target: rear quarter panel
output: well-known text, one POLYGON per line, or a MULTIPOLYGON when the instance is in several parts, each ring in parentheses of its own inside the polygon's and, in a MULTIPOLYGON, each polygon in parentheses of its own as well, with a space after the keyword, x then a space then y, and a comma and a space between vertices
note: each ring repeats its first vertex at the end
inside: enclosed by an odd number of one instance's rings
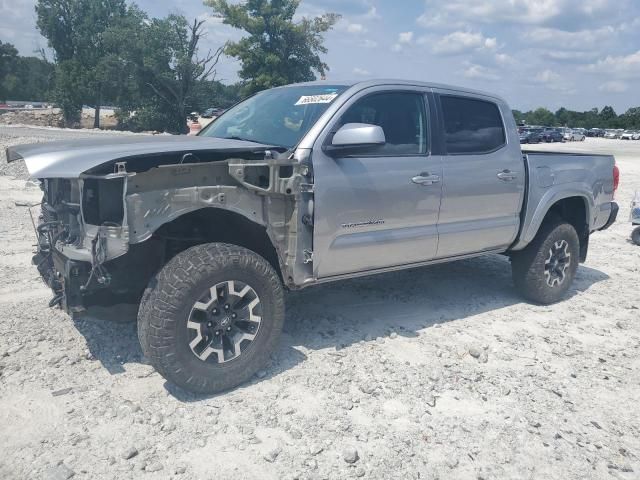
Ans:
POLYGON ((553 205, 560 200, 571 197, 578 197, 584 199, 590 232, 602 228, 608 219, 614 194, 613 176, 614 156, 562 153, 530 152, 524 151, 529 171, 529 186, 522 230, 519 240, 512 250, 523 249, 535 236, 546 215, 553 205))

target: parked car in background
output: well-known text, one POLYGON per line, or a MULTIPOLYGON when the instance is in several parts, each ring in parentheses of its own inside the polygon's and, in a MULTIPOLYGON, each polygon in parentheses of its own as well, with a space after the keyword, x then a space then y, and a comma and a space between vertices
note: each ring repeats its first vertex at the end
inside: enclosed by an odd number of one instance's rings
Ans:
POLYGON ((585 134, 577 130, 571 130, 569 129, 565 131, 564 136, 564 140, 567 141, 584 141, 586 137, 585 134))
POLYGON ((615 139, 619 138, 618 133, 617 131, 613 130, 606 130, 605 135, 604 133, 604 138, 609 139, 615 139))
POLYGON ((605 130, 600 128, 591 128, 593 129, 588 129, 586 132, 586 136, 591 137, 604 137, 605 133, 605 130))
POLYGON ((202 115, 203 118, 212 118, 220 116, 225 110, 221 108, 210 108, 206 110, 205 110, 203 114, 202 115))
POLYGON ((640 131, 635 131, 637 132, 634 132, 633 137, 632 135, 632 140, 640 140, 640 131))
POLYGON ((564 136, 562 131, 558 128, 545 128, 542 132, 542 140, 549 143, 560 142, 564 142, 564 136))
POLYGON ((633 136, 635 132, 629 130, 625 130, 620 136, 620 139, 623 140, 633 140, 633 136))
POLYGON ((536 144, 542 141, 541 135, 541 131, 533 129, 527 129, 520 132, 519 137, 521 144, 536 144))

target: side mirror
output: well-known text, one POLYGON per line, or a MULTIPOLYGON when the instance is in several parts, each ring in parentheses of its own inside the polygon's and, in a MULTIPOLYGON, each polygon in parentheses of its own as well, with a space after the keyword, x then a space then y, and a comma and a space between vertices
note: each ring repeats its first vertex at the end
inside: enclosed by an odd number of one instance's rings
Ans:
POLYGON ((385 135, 383 130, 380 126, 360 123, 349 123, 342 126, 334 135, 331 144, 325 147, 325 152, 330 153, 342 151, 357 147, 362 147, 380 145, 384 145, 386 141, 385 135))

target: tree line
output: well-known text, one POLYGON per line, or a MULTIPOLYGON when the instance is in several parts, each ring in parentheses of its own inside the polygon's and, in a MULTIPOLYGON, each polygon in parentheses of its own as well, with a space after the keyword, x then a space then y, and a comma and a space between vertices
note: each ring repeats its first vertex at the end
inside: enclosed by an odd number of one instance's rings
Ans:
POLYGON ((187 113, 215 106, 226 108, 240 99, 263 89, 295 82, 314 80, 317 75, 324 76, 329 67, 320 57, 327 52, 322 35, 333 27, 339 16, 331 13, 313 18, 293 19, 301 0, 249 0, 240 4, 223 0, 205 0, 212 13, 226 24, 244 32, 241 41, 227 43, 213 51, 204 49, 205 19, 190 20, 181 15, 153 18, 128 0, 38 0, 35 7, 38 29, 47 40, 54 57, 50 62, 42 51, 38 56, 20 57, 14 46, 0 41, 0 100, 52 101, 62 109, 65 126, 78 126, 83 104, 96 108, 94 127, 100 127, 100 105, 115 106, 120 128, 131 130, 150 130, 185 133, 187 113), (228 56, 240 61, 239 82, 226 86, 215 78, 217 66, 228 56))
POLYGON ((555 113, 545 108, 539 108, 533 111, 523 112, 516 110, 512 111, 518 124, 546 126, 567 126, 573 128, 627 129, 632 130, 640 130, 640 107, 635 107, 628 109, 625 113, 618 115, 611 106, 606 106, 600 110, 596 108, 583 112, 569 110, 563 107, 556 111, 555 113))

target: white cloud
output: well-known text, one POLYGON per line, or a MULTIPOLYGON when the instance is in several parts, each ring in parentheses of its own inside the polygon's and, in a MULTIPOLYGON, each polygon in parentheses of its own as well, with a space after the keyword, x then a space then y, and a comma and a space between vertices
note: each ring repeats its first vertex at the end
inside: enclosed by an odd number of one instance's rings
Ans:
POLYGON ((623 93, 627 91, 629 87, 626 83, 619 81, 610 81, 606 82, 598 87, 598 90, 608 93, 623 93))
POLYGON ((398 36, 398 43, 401 44, 409 44, 413 41, 414 34, 411 30, 407 32, 401 32, 398 36))
POLYGON ((369 20, 377 20, 383 18, 378 14, 377 9, 375 6, 371 5, 368 11, 363 16, 364 19, 369 20))
POLYGON ((412 45, 414 37, 414 32, 409 31, 407 32, 402 32, 398 34, 397 42, 392 46, 391 50, 397 53, 401 52, 405 46, 412 45))
POLYGON ((628 55, 620 56, 608 56, 588 66, 583 70, 595 73, 601 73, 609 75, 615 75, 624 78, 640 78, 640 49, 636 52, 628 55))
POLYGON ((558 82, 561 78, 560 75, 548 69, 538 73, 533 79, 538 83, 544 83, 546 84, 558 82))
POLYGON ((560 92, 564 94, 575 94, 576 90, 559 74, 549 69, 547 69, 537 73, 532 79, 532 83, 542 85, 548 89, 560 92))
POLYGON ((567 31, 554 28, 538 27, 525 32, 523 38, 529 43, 557 48, 568 49, 587 50, 591 48, 596 47, 606 40, 612 37, 616 32, 614 28, 610 26, 606 26, 598 29, 573 31, 567 31))
POLYGON ((569 51, 554 49, 550 49, 540 53, 541 58, 548 60, 555 61, 563 64, 570 63, 578 64, 583 63, 588 63, 594 61, 598 54, 592 51, 569 51))
POLYGON ((494 59, 497 64, 502 65, 509 65, 515 63, 515 62, 514 58, 507 54, 503 53, 496 53, 494 59))
POLYGON ((349 23, 346 28, 347 32, 354 34, 359 34, 364 33, 367 31, 363 25, 358 23, 349 23))
POLYGON ((354 75, 361 76, 369 76, 372 74, 367 70, 359 67, 355 67, 352 72, 354 75))
POLYGON ((624 7, 620 3, 628 3, 628 0, 619 0, 615 2, 610 0, 464 0, 426 0, 426 10, 418 19, 420 24, 426 26, 433 26, 433 22, 446 23, 448 18, 454 21, 466 20, 476 23, 501 24, 506 23, 540 25, 550 24, 558 19, 573 19, 577 18, 596 21, 606 17, 610 17, 617 14, 624 7))
POLYGON ((484 66, 476 64, 469 64, 469 66, 464 70, 463 74, 466 78, 473 79, 488 80, 493 81, 501 79, 495 72, 494 70, 484 66))
POLYGON ((364 39, 360 45, 366 48, 374 48, 378 46, 378 44, 376 41, 369 39, 364 39))
MULTIPOLYGON (((451 55, 460 54, 483 49, 492 50, 497 47, 497 42, 496 38, 486 38, 481 33, 477 33, 466 31, 457 31, 442 37, 433 44, 432 49, 434 53, 441 55, 451 55)), ((421 42, 425 41, 423 38, 421 42)))

